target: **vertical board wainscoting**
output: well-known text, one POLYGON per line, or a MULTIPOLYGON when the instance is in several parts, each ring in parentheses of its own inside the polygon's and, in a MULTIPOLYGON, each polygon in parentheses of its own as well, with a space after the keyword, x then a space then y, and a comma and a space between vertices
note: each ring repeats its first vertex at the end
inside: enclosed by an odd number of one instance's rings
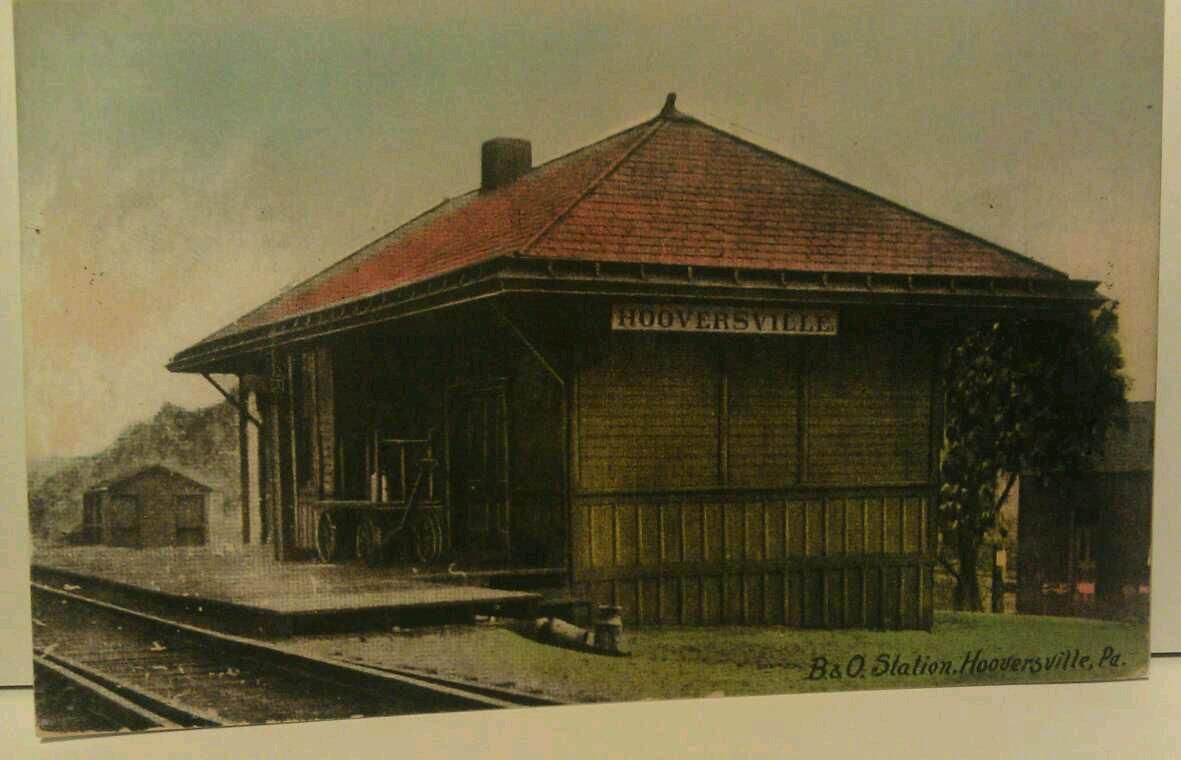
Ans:
POLYGON ((928 553, 930 509, 929 490, 896 488, 863 493, 776 494, 772 493, 676 493, 633 495, 580 495, 574 498, 572 521, 575 588, 596 604, 619 604, 628 624, 772 624, 812 628, 930 628, 932 611, 932 563, 928 553))

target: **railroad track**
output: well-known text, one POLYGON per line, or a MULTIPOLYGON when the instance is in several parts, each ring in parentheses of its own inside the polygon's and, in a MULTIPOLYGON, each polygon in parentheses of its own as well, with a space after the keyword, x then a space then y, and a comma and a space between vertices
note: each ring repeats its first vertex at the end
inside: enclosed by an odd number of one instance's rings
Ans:
POLYGON ((404 669, 382 668, 314 656, 277 643, 220 632, 33 582, 35 659, 40 683, 84 693, 89 703, 101 704, 109 723, 135 730, 245 724, 561 704, 557 700, 496 686, 468 682, 404 669))
POLYGON ((52 733, 72 733, 90 731, 103 731, 169 729, 183 728, 187 725, 221 725, 203 720, 201 716, 191 716, 193 722, 179 723, 162 713, 171 711, 156 712, 142 704, 146 699, 135 700, 129 699, 107 685, 108 681, 100 676, 96 678, 86 667, 69 659, 37 652, 34 656, 34 666, 39 695, 38 714, 45 719, 44 728, 52 733))

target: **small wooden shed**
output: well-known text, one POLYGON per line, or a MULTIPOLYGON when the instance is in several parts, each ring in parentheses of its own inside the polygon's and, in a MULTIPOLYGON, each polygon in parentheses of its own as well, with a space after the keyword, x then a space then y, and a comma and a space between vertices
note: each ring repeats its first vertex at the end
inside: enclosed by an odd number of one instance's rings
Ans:
POLYGON ((154 465, 93 487, 84 494, 82 535, 85 543, 138 548, 169 546, 204 546, 209 540, 209 498, 212 488, 161 465, 154 465))
POLYGON ((1151 535, 1154 405, 1151 401, 1130 403, 1127 430, 1113 429, 1106 439, 1103 456, 1092 473, 1052 480, 1024 479, 1020 490, 1018 541, 1018 612, 1062 615, 1117 614, 1147 600, 1151 535))

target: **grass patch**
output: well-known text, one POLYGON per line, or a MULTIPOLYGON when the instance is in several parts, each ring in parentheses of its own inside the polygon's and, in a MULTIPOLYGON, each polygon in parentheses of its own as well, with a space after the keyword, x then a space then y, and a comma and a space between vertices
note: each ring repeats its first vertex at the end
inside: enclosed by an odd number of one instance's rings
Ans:
POLYGON ((417 633, 306 637, 299 644, 315 652, 376 664, 410 667, 543 693, 573 701, 610 701, 788 693, 852 689, 877 689, 999 683, 1035 683, 1136 678, 1146 676, 1148 654, 1147 625, 1071 618, 936 612, 935 631, 818 631, 768 627, 674 627, 637 629, 626 632, 633 656, 617 658, 581 653, 535 643, 503 628, 460 627, 417 633), (999 666, 979 671, 965 667, 965 661, 988 664, 995 660, 999 666), (817 658, 824 658, 830 667, 816 669, 817 658), (830 678, 832 665, 837 667, 841 677, 830 678))

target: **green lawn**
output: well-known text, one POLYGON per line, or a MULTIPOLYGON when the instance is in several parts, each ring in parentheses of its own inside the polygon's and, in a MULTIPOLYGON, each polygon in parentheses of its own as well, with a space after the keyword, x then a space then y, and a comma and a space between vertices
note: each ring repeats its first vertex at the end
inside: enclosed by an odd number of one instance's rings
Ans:
POLYGON ((363 635, 305 637, 298 641, 299 648, 373 664, 409 667, 536 691, 575 701, 610 701, 726 695, 740 695, 994 683, 1079 681, 1143 677, 1147 671, 1148 646, 1146 625, 1066 618, 937 612, 934 632, 806 631, 773 627, 650 628, 627 631, 632 657, 616 658, 575 652, 535 643, 501 627, 459 627, 420 633, 398 632, 363 635), (965 673, 965 660, 985 669, 965 673), (830 679, 835 665, 841 677, 830 679), (816 666, 823 657, 827 667, 816 666))

